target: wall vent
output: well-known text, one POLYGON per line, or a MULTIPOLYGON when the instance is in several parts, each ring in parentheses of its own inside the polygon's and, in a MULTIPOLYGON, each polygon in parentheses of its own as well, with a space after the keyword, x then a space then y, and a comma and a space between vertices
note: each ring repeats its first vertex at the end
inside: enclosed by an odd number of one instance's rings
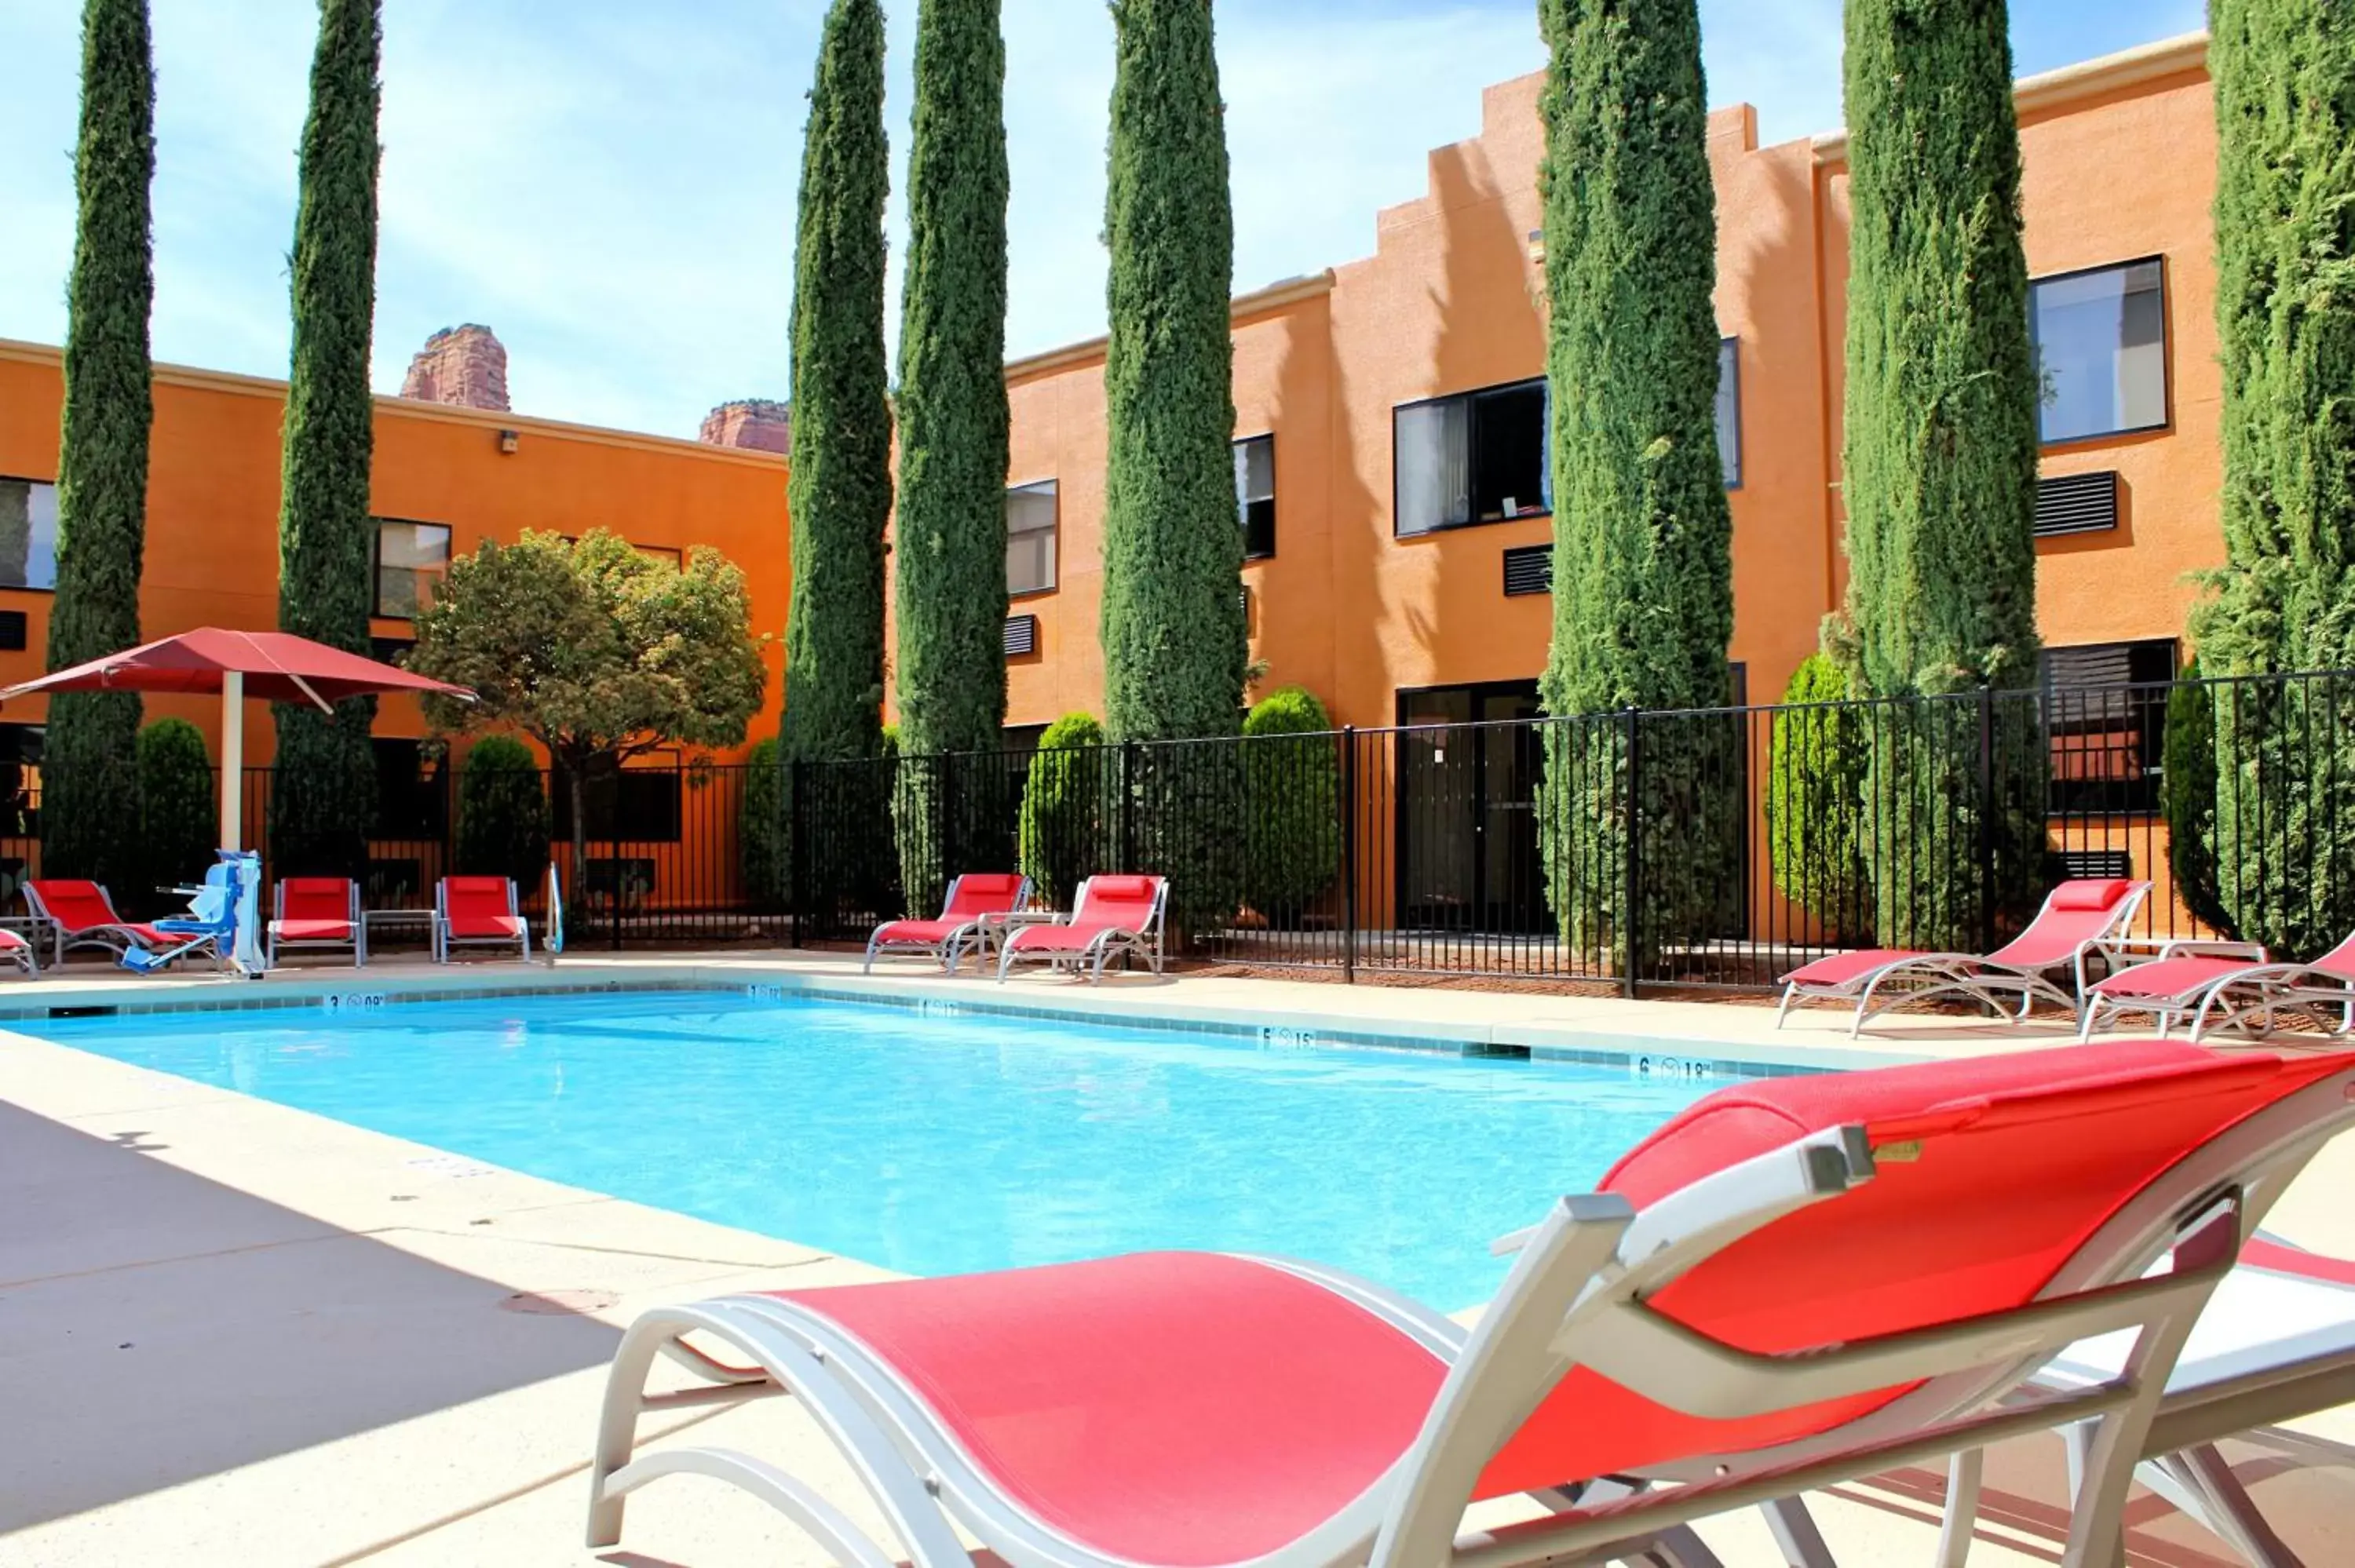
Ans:
POLYGON ((1513 597, 1550 593, 1552 584, 1552 546, 1549 544, 1508 548, 1503 551, 1503 592, 1507 597, 1513 597))
POLYGON ((2040 479, 2037 488, 2033 531, 2037 536, 2056 536, 2110 530, 2117 526, 2120 476, 2115 470, 2040 479))
POLYGON ((1038 617, 1032 613, 1006 618, 1003 632, 1003 652, 1008 657, 1033 655, 1038 650, 1038 617))

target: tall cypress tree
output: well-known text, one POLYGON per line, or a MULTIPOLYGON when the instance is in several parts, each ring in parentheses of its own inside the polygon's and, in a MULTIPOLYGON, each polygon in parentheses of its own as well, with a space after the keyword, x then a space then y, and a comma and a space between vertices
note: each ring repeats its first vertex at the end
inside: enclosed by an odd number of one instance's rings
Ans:
MULTIPOLYGON (((1155 742, 1239 733, 1249 651, 1241 588, 1241 537, 1233 502, 1231 310, 1232 218, 1210 0, 1113 0, 1117 65, 1112 99, 1106 233, 1110 248, 1106 383, 1109 441, 1100 638, 1105 661, 1105 724, 1113 740, 1155 742)), ((1229 915, 1241 893, 1242 770, 1231 747, 1150 746, 1123 752, 1133 866, 1171 878, 1171 919, 1181 930, 1214 927, 1229 915)))
MULTIPOLYGON (((877 0, 835 0, 826 17, 807 124, 798 207, 792 347, 793 427, 789 486, 793 572, 786 640, 786 695, 781 743, 794 761, 872 757, 879 751, 884 673, 883 535, 890 505, 890 426, 883 329, 887 146, 882 124, 884 21, 877 0)), ((1002 472, 991 482, 993 497, 1003 486, 1002 472)))
MULTIPOLYGON (((1844 623, 1831 629, 1860 696, 1907 697, 2026 688, 2038 669, 2032 524, 2038 450, 2036 376, 2028 334, 2026 269, 2020 237, 2020 168, 2004 0, 1849 0, 1845 59, 1851 233, 1846 353, 1844 487, 1850 573, 1844 623)), ((1869 798, 1877 803, 1870 853, 1882 940, 1902 946, 1977 948, 2041 876, 2043 754, 2031 735, 2009 733, 2006 724, 2033 725, 2024 703, 1966 698, 1891 708, 1876 738, 1869 798)))
POLYGON ((911 908, 935 904, 945 874, 964 864, 1011 864, 1011 811, 964 811, 986 793, 935 755, 997 747, 1007 703, 1002 637, 1007 604, 1005 485, 1008 457, 1008 414, 1003 371, 1008 179, 1003 112, 1004 55, 998 0, 921 0, 915 41, 913 129, 908 179, 910 229, 900 342, 900 469, 896 522, 897 688, 901 759, 896 801, 903 891, 911 908))
MULTIPOLYGON (((1552 638, 1541 692, 1548 713, 1575 715, 1622 708, 1714 709, 1729 700, 1732 600, 1730 516, 1714 425, 1721 344, 1714 313, 1715 227, 1699 19, 1693 0, 1543 0, 1540 15, 1551 54, 1542 107, 1548 145, 1541 171, 1548 283, 1555 559, 1552 638)), ((1636 928, 1652 943, 1691 934, 1732 885, 1731 726, 1722 719, 1683 718, 1652 725, 1632 796, 1624 725, 1555 726, 1549 731, 1549 787, 1540 794, 1552 895, 1566 940, 1626 949, 1627 832, 1673 850, 1642 858, 1636 928)))
MULTIPOLYGON (((293 349, 282 449, 279 625, 282 630, 354 652, 369 651, 374 527, 369 501, 373 401, 369 382, 378 220, 380 0, 321 0, 309 108, 300 151, 300 185, 292 270, 293 349)), ((369 738, 376 703, 363 697, 339 703, 331 715, 309 705, 279 705, 271 822, 274 855, 281 874, 361 874, 375 810, 375 775, 369 738)))
MULTIPOLYGON (((83 15, 81 103, 75 170, 78 219, 69 287, 59 489, 58 566, 47 652, 53 671, 136 645, 152 406, 149 325, 153 291, 150 217, 154 164, 154 82, 148 13, 144 0, 87 0, 83 15)), ((50 699, 46 730, 41 826, 45 874, 122 881, 139 870, 137 740, 143 705, 135 693, 59 694, 50 699)))
POLYGON ((1242 542, 1233 503, 1231 305, 1232 221, 1210 0, 1113 0, 1116 41, 1106 228, 1110 245, 1109 334, 1105 369, 1109 440, 1101 631, 1106 674, 1106 727, 1116 741, 1232 735, 1240 728, 1248 642, 1240 590, 1242 542))
MULTIPOLYGON (((2215 212, 2225 475, 2222 510, 2228 561, 2193 621, 2203 668, 2213 676, 2349 668, 2355 661, 2355 424, 2348 411, 2355 372, 2355 22, 2341 7, 2308 0, 2212 0, 2210 58, 2220 133, 2215 212)), ((2355 817, 2343 792, 2355 758, 2355 706, 2337 684, 2292 683, 2278 690, 2246 684, 2217 689, 2217 889, 2243 936, 2307 956, 2328 948, 2355 918, 2355 817)))

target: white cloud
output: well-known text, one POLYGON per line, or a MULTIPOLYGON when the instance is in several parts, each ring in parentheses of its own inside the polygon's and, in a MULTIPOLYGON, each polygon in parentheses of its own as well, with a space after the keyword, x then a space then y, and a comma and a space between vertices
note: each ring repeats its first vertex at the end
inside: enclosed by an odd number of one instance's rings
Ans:
MULTIPOLYGON (((793 197, 822 0, 709 0, 677 9, 629 0, 400 0, 387 14, 376 384, 394 389, 411 353, 433 329, 468 320, 490 323, 508 346, 514 398, 532 413, 685 435, 713 402, 785 389, 793 197)), ((1236 286, 1246 289, 1369 253, 1376 210, 1423 192, 1427 150, 1478 131, 1481 88, 1542 64, 1532 5, 1220 0, 1218 26, 1237 220, 1236 286)), ((285 270, 315 0, 177 0, 155 7, 159 79, 155 351, 160 358, 282 376, 287 350, 285 270)), ((1009 353, 1033 352, 1102 331, 1103 158, 1113 31, 1103 0, 1005 0, 1011 170, 1009 353)), ((63 334, 78 40, 64 0, 0 0, 0 56, 12 63, 0 104, 0 206, 11 217, 0 260, 0 334, 55 341, 63 334)), ((1839 0, 1703 0, 1704 36, 1713 102, 1754 101, 1767 141, 1798 137, 1838 123, 1839 0)), ((2122 3, 2056 16, 2022 7, 2020 67, 2032 70, 2197 24, 2198 0, 2170 0, 2165 16, 2122 3)), ((889 121, 894 160, 892 311, 895 314, 914 0, 892 0, 889 121)))

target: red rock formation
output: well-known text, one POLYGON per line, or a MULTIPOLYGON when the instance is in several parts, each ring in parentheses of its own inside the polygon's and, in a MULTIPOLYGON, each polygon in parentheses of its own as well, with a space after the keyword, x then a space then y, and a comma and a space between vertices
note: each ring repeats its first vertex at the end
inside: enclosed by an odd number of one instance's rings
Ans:
POLYGON ((510 408, 506 381, 506 352, 489 327, 469 323, 436 332, 412 359, 400 391, 403 397, 505 412, 510 408))
POLYGON ((782 453, 791 450, 791 415, 789 403, 770 399, 746 399, 725 403, 712 409, 703 421, 698 439, 704 443, 782 453))

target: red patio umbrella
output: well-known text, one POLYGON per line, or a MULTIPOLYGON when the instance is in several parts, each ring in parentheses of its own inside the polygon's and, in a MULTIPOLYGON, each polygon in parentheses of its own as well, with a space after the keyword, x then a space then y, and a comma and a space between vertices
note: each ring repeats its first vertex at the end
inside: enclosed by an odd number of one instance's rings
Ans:
POLYGON ((240 800, 244 701, 249 698, 297 703, 307 701, 328 712, 342 698, 385 692, 436 693, 471 702, 473 692, 288 633, 201 628, 0 689, 0 704, 20 696, 65 691, 112 690, 169 694, 220 694, 223 700, 220 819, 222 846, 241 849, 240 800))

